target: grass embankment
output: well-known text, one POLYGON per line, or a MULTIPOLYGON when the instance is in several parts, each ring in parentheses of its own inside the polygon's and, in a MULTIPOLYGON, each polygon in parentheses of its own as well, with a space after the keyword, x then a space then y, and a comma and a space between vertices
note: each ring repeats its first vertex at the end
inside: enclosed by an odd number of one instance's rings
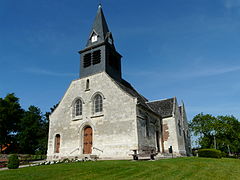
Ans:
POLYGON ((16 180, 27 179, 31 180, 40 179, 56 179, 58 180, 65 179, 69 180, 74 179, 140 179, 175 179, 173 180, 182 179, 217 179, 215 180, 224 179, 240 179, 240 160, 236 159, 222 159, 200 158, 195 158, 185 158, 167 159, 155 161, 107 161, 87 162, 83 162, 63 164, 48 165, 31 167, 23 168, 14 170, 10 170, 0 171, 0 179, 8 180, 9 179, 18 179, 16 180))

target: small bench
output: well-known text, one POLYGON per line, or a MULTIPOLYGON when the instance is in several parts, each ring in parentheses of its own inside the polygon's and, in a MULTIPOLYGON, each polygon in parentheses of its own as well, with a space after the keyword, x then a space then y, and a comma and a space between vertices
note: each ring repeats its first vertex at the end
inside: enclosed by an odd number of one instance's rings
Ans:
POLYGON ((133 150, 133 154, 128 154, 133 156, 133 160, 138 160, 140 156, 141 157, 150 157, 151 160, 154 160, 155 158, 155 156, 159 153, 154 152, 153 150, 151 151, 146 151, 142 153, 137 153, 137 150, 133 150))

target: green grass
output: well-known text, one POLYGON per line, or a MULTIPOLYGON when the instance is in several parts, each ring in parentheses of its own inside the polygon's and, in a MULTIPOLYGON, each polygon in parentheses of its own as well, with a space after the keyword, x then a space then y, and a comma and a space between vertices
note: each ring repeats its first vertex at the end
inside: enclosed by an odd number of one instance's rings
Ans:
POLYGON ((39 166, 16 169, 17 170, 10 170, 0 171, 0 179, 9 180, 7 179, 15 180, 13 179, 20 180, 24 179, 30 180, 45 179, 55 179, 60 180, 65 179, 69 180, 80 179, 141 179, 172 179, 176 180, 181 179, 212 179, 217 180, 222 179, 227 180, 240 179, 240 160, 236 159, 223 159, 201 158, 196 158, 192 157, 190 158, 185 158, 167 159, 155 161, 108 161, 86 162, 71 163, 50 165, 39 166))

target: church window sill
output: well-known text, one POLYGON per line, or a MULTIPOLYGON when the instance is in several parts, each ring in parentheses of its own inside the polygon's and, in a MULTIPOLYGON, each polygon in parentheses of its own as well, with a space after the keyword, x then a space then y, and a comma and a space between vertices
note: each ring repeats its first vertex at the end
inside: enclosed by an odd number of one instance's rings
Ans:
POLYGON ((91 118, 95 118, 104 116, 104 114, 102 113, 100 114, 95 114, 91 116, 91 118))
POLYGON ((72 121, 76 121, 84 119, 81 117, 83 116, 75 116, 77 117, 73 117, 72 120, 72 121))

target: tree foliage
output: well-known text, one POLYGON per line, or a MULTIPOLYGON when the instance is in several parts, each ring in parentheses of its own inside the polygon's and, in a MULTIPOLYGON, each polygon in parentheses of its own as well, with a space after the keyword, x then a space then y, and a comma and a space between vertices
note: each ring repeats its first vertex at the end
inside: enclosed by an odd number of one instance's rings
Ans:
POLYGON ((34 106, 30 106, 28 109, 28 111, 25 111, 24 115, 20 122, 20 126, 19 131, 18 138, 20 153, 34 154, 35 152, 40 150, 43 151, 42 142, 43 144, 43 139, 46 140, 44 139, 46 138, 42 138, 46 136, 45 127, 46 126, 41 113, 40 109, 34 106))
POLYGON ((239 153, 240 151, 240 122, 233 116, 219 116, 215 117, 209 114, 204 115, 203 113, 202 113, 195 116, 190 124, 190 128, 194 135, 199 137, 198 141, 201 148, 214 148, 216 145, 216 148, 227 153, 239 153))
POLYGON ((12 144, 17 142, 16 141, 15 135, 18 133, 19 129, 18 127, 19 127, 20 120, 23 116, 24 111, 21 107, 19 103, 19 98, 17 98, 12 92, 11 94, 7 94, 7 95, 4 99, 0 98, 0 145, 3 146, 8 144, 12 144))
POLYGON ((13 94, 9 94, 4 98, 0 98, 0 146, 1 152, 4 147, 8 146, 6 153, 18 153, 41 154, 45 154, 47 150, 48 127, 49 121, 49 117, 50 113, 48 112, 44 115, 42 115, 41 111, 38 107, 34 106, 30 106, 26 111, 22 109, 18 98, 13 94))

